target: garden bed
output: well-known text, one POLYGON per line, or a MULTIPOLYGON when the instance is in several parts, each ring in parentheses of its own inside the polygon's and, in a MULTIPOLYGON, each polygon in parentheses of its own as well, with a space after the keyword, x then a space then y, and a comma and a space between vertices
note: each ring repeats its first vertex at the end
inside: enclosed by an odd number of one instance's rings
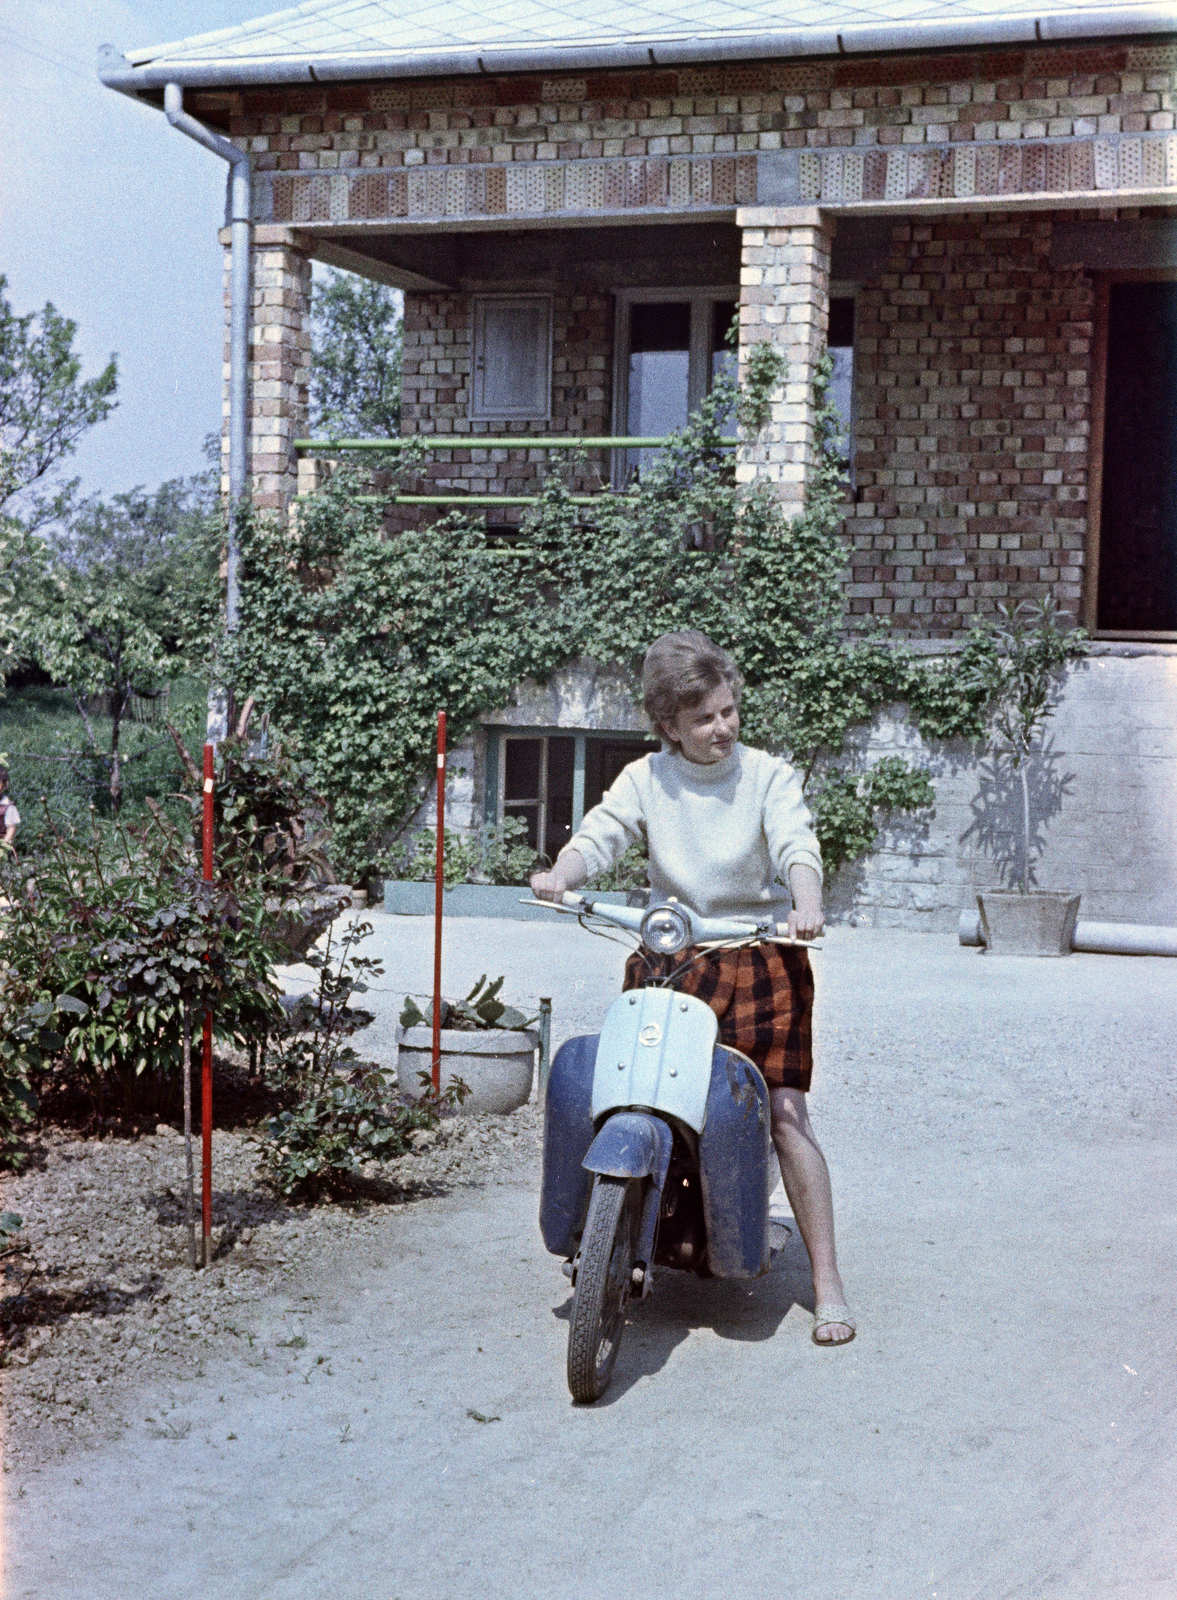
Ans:
POLYGON ((0 1209, 18 1213, 24 1220, 16 1252, 5 1255, 0 1303, 0 1386, 6 1423, 6 1468, 33 1464, 85 1440, 116 1437, 127 1425, 132 1393, 148 1380, 176 1381, 197 1375, 207 1357, 232 1350, 243 1362, 304 1360, 296 1338, 266 1330, 275 1292, 296 1300, 300 1273, 332 1258, 378 1248, 403 1208, 460 1186, 525 1180, 537 1170, 541 1116, 534 1100, 510 1116, 446 1118, 439 1129, 415 1133, 413 1152, 392 1162, 371 1164, 349 1194, 312 1206, 284 1203, 257 1176, 257 1151, 248 1128, 213 1129, 214 1261, 210 1270, 193 1272, 186 1265, 183 1140, 176 1128, 164 1123, 139 1137, 79 1138, 73 1130, 42 1125, 27 1141, 32 1156, 24 1173, 0 1177, 0 1209))

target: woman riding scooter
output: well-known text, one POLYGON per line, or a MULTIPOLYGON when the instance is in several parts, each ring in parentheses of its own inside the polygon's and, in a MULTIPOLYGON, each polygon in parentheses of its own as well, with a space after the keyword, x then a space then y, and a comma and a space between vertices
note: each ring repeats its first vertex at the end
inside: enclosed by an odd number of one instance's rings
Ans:
MULTIPOLYGON (((756 923, 784 909, 786 880, 793 894, 787 921, 791 938, 813 939, 823 927, 821 857, 797 776, 785 760, 738 744, 740 676, 731 658, 702 633, 687 631, 663 635, 648 649, 643 668, 643 704, 664 748, 627 766, 596 808, 591 810, 550 871, 534 874, 530 885, 537 898, 556 902, 614 864, 629 845, 644 837, 648 847, 652 906, 675 899, 702 917, 746 918, 756 923)), ((822 1346, 848 1343, 856 1333, 836 1263, 832 1200, 828 1170, 808 1116, 806 1098, 812 1069, 811 1030, 813 987, 807 951, 766 942, 735 950, 719 950, 694 963, 679 989, 707 1003, 718 1017, 720 1042, 746 1055, 759 1067, 770 1089, 772 1134, 788 1199, 810 1257, 816 1298, 813 1341, 822 1346)), ((627 961, 623 988, 637 988, 665 974, 656 957, 639 950, 627 961)))

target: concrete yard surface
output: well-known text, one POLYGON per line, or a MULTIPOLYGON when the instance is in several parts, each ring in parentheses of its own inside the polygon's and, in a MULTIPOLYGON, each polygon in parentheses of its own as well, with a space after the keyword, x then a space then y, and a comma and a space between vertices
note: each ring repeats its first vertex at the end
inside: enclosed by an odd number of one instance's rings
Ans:
MULTIPOLYGON (((182 1384, 157 1374, 127 1401, 122 1435, 5 1479, 5 1600, 510 1600, 804 1596, 824 1600, 1172 1600, 1177 1594, 1177 1207, 1175 1203, 1177 962, 1094 956, 1003 962, 930 935, 835 929, 814 958, 819 990, 813 1116, 832 1168, 842 1263, 860 1334, 842 1350, 811 1344, 812 1283, 796 1235, 766 1278, 744 1285, 661 1273, 653 1297, 632 1310, 612 1388, 597 1407, 573 1407, 563 1375, 571 1293, 537 1236, 538 1181, 465 1188, 368 1214, 346 1259, 310 1251, 274 1287, 234 1354, 182 1384)), ((463 993, 482 972, 508 972, 505 998, 525 1006, 552 994, 557 1038, 593 1028, 616 988, 623 953, 564 921, 550 928, 469 919, 445 926, 446 991, 463 993)), ((374 939, 389 969, 372 991, 374 1049, 386 1050, 400 994, 429 989, 430 922, 376 916, 374 939)))

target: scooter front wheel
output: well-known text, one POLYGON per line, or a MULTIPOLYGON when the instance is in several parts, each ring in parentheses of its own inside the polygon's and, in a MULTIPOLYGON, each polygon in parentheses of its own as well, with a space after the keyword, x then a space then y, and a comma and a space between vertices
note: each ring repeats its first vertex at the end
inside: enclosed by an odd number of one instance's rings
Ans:
POLYGON ((617 1357, 630 1296, 633 1259, 641 1213, 642 1182, 598 1175, 594 1184, 581 1246, 568 1346, 568 1382, 573 1399, 586 1404, 598 1400, 608 1387, 617 1357))

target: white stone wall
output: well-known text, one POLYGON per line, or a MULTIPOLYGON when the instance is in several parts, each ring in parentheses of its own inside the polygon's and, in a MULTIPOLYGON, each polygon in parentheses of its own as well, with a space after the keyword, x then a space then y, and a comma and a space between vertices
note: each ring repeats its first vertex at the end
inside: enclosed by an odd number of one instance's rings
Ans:
MULTIPOLYGON (((458 742, 447 751, 447 771, 445 825, 447 829, 462 834, 471 833, 481 818, 481 808, 483 759, 482 742, 476 734, 458 742)), ((409 838, 424 828, 435 829, 437 818, 436 785, 433 781, 428 794, 405 833, 409 838)))
MULTIPOLYGON (((1081 892, 1080 918, 1177 925, 1177 647, 1103 646, 1072 670, 1056 714, 1046 727, 1047 755, 1034 780, 1051 814, 1037 832, 1041 847, 1033 861, 1037 888, 1081 892)), ((992 758, 961 743, 926 747, 897 708, 878 717, 864 742, 868 761, 893 753, 926 763, 932 771, 937 803, 931 815, 902 819, 884 831, 873 854, 839 873, 827 890, 832 918, 881 927, 950 930, 978 889, 1008 882, 1001 865, 1014 859, 1020 828, 1020 795, 994 768, 992 758)))

